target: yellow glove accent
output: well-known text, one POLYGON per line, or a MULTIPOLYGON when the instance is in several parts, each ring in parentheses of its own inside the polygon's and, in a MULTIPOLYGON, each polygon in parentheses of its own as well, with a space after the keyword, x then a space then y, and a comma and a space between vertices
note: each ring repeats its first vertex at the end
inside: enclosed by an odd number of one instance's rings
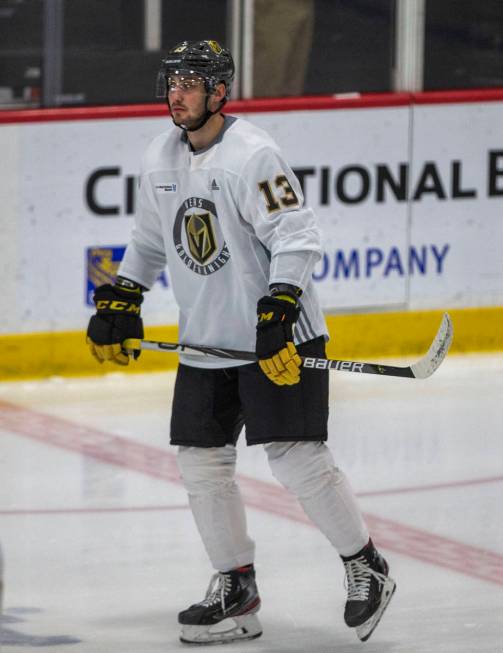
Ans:
POLYGON ((108 361, 121 366, 126 366, 129 362, 129 356, 122 351, 122 347, 120 343, 105 345, 99 345, 95 343, 88 337, 86 340, 91 353, 100 364, 106 361, 108 361))
POLYGON ((259 366, 264 373, 271 381, 277 385, 296 385, 300 380, 300 369, 302 362, 300 357, 293 342, 287 342, 287 346, 269 359, 259 360, 259 366))
POLYGON ((132 355, 135 351, 141 351, 141 346, 142 340, 138 338, 129 338, 124 340, 122 344, 122 348, 132 355))
POLYGON ((275 299, 280 299, 284 301, 287 301, 295 305, 296 307, 297 303, 296 300, 292 297, 289 295, 277 294, 279 295, 274 295, 275 299))

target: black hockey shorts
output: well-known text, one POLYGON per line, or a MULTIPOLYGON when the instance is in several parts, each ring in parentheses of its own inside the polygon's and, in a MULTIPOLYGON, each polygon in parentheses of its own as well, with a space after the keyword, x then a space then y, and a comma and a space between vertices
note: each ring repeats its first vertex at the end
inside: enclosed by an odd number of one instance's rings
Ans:
MULTIPOLYGON (((299 383, 293 386, 278 386, 269 381, 256 363, 229 368, 205 369, 180 364, 177 373, 172 409, 170 444, 177 445, 203 447, 218 447, 236 443, 243 426, 246 430, 247 445, 261 444, 276 441, 323 441, 327 439, 329 370, 302 369, 299 383)), ((298 346, 299 355, 325 357, 325 340, 321 337, 298 346)))

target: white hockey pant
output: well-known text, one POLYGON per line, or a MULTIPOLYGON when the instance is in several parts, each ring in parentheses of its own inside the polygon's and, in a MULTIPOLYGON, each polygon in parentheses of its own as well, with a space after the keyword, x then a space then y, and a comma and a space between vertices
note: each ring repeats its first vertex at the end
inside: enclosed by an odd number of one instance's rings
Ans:
MULTIPOLYGON (((214 448, 180 447, 178 454, 178 465, 189 496, 189 502, 198 529, 212 564, 216 570, 225 571, 254 562, 254 542, 248 536, 243 501, 234 477, 235 472, 236 448, 229 445, 224 447, 214 448)), ((285 443, 270 443, 265 446, 272 472, 279 482, 297 497, 308 516, 329 540, 341 555, 352 555, 366 545, 369 536, 350 486, 343 472, 335 467, 331 453, 327 446, 320 442, 289 442, 285 443)))
POLYGON ((211 562, 215 569, 223 572, 252 563, 254 559, 255 545, 247 533, 246 518, 242 498, 234 477, 235 473, 236 451, 233 445, 215 448, 179 447, 177 460, 184 484, 189 496, 189 502, 198 530, 211 562))
POLYGON ((347 556, 356 553, 368 543, 369 535, 349 482, 343 471, 335 466, 331 451, 324 442, 303 442, 271 443, 265 446, 272 473, 279 482, 296 496, 309 518, 328 539, 340 555, 347 556))

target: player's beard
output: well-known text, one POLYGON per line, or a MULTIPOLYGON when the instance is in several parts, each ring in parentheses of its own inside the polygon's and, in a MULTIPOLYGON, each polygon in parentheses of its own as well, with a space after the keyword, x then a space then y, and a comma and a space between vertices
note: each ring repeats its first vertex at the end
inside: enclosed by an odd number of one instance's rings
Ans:
POLYGON ((176 114, 171 110, 172 119, 175 125, 181 128, 188 130, 197 129, 199 124, 202 122, 206 115, 205 103, 204 101, 204 105, 196 115, 186 115, 182 118, 183 117, 176 117, 176 114))

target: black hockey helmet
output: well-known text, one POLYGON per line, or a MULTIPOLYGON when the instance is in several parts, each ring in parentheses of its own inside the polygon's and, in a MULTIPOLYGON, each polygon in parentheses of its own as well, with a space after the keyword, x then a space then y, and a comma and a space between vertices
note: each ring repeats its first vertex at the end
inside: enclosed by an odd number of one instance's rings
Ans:
POLYGON ((235 65, 230 51, 222 46, 215 40, 202 40, 192 42, 184 41, 170 49, 161 63, 161 68, 158 75, 157 92, 157 97, 167 98, 167 79, 172 75, 198 75, 204 79, 207 93, 212 93, 218 83, 223 82, 226 87, 226 99, 229 99, 235 72, 235 65))

